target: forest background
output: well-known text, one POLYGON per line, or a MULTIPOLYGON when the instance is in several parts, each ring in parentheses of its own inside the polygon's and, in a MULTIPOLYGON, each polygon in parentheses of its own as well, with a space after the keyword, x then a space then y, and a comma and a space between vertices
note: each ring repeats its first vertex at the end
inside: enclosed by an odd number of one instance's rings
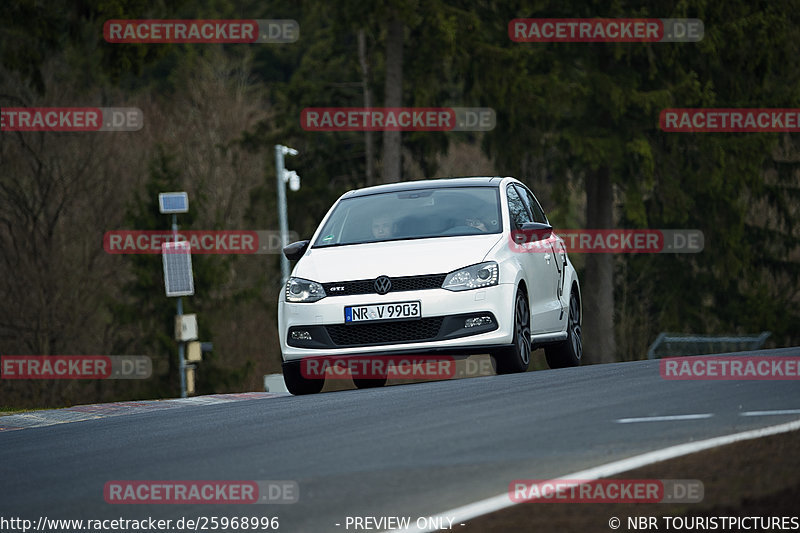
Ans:
MULTIPOLYGON (((350 189, 399 180, 468 175, 512 175, 530 185, 556 228, 670 228, 703 230, 706 248, 699 254, 573 254, 583 290, 585 364, 642 359, 660 331, 718 335, 772 332, 768 346, 798 345, 800 158, 797 133, 665 133, 659 129, 659 112, 666 108, 800 108, 800 14, 791 1, 529 1, 389 0, 377 4, 357 1, 189 0, 150 2, 142 0, 10 1, 0 5, 0 107, 139 107, 145 124, 139 132, 0 132, 0 355, 147 355, 153 359, 153 378, 139 381, 0 381, 0 406, 31 407, 177 396, 180 390, 173 327, 175 301, 165 297, 160 255, 111 255, 103 249, 103 234, 113 230, 167 230, 171 220, 158 212, 158 192, 188 190, 191 212, 178 218, 182 230, 278 230, 274 144, 287 144, 300 152, 286 163, 302 177, 301 190, 287 193, 289 228, 307 239, 337 196, 350 189), (508 37, 509 20, 530 17, 698 18, 704 22, 704 39, 694 43, 518 43, 508 37), (284 44, 111 44, 103 39, 103 23, 110 19, 245 19, 296 19, 301 30, 298 41, 284 44), (308 132, 299 123, 304 107, 490 107, 496 111, 497 126, 490 132, 308 132)), ((198 314, 201 339, 215 344, 198 369, 198 393, 263 390, 263 375, 280 371, 276 300, 281 287, 279 255, 194 255, 195 296, 184 299, 184 311, 198 314)))

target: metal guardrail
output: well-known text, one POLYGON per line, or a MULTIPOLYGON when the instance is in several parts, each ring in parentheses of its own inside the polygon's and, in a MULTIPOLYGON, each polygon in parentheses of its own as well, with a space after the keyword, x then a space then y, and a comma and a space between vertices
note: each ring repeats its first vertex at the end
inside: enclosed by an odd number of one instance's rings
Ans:
POLYGON ((702 355, 716 353, 723 353, 761 349, 772 332, 763 332, 759 335, 741 336, 713 336, 673 333, 661 332, 647 351, 648 359, 656 359, 671 356, 702 355))

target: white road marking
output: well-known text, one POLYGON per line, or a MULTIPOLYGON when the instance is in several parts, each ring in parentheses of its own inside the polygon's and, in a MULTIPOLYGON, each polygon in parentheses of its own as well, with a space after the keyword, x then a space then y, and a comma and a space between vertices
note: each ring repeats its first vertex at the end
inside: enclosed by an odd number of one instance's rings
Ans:
MULTIPOLYGON (((655 463, 740 441, 755 439, 800 429, 800 420, 792 422, 708 439, 694 442, 671 446, 625 459, 609 463, 575 473, 566 474, 551 481, 562 480, 593 480, 607 477, 655 463)), ((433 518, 452 519, 454 523, 463 523, 470 519, 516 505, 511 499, 508 493, 505 493, 433 515, 433 518)), ((435 529, 422 529, 414 527, 406 530, 422 533, 432 533, 435 529)))
POLYGON ((705 419, 714 416, 710 413, 703 413, 701 414, 673 415, 665 416, 637 417, 639 418, 624 418, 616 420, 617 423, 626 423, 649 422, 674 421, 685 420, 705 419))
POLYGON ((760 416, 783 415, 793 415, 800 414, 800 409, 788 409, 786 410, 777 410, 755 411, 750 411, 741 413, 741 416, 760 416))

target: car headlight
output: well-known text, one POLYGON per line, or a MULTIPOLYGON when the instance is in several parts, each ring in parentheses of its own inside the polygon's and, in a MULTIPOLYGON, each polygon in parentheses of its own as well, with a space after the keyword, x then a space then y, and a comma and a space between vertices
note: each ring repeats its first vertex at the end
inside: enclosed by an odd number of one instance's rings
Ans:
POLYGON ((320 283, 300 278, 291 277, 287 280, 285 294, 286 301, 298 303, 309 303, 317 301, 327 296, 323 287, 320 283))
POLYGON ((442 288, 453 291, 460 291, 480 288, 497 285, 499 278, 499 269, 497 263, 492 261, 470 266, 450 273, 446 277, 443 283, 442 288))

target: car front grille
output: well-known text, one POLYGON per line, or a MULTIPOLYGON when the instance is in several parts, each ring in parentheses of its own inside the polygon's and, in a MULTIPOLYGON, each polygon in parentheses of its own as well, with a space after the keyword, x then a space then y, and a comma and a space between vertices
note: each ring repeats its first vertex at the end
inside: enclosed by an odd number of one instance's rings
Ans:
POLYGON ((325 327, 332 341, 338 346, 356 346, 386 344, 408 342, 418 342, 435 339, 438 335, 442 325, 443 317, 429 317, 416 320, 383 323, 338 325, 329 325, 325 327))
MULTIPOLYGON (((397 277, 390 278, 392 286, 390 292, 398 292, 441 288, 443 282, 447 274, 434 274, 428 275, 397 277)), ((322 283, 327 296, 337 296, 367 294, 375 294, 375 279, 322 283)))

